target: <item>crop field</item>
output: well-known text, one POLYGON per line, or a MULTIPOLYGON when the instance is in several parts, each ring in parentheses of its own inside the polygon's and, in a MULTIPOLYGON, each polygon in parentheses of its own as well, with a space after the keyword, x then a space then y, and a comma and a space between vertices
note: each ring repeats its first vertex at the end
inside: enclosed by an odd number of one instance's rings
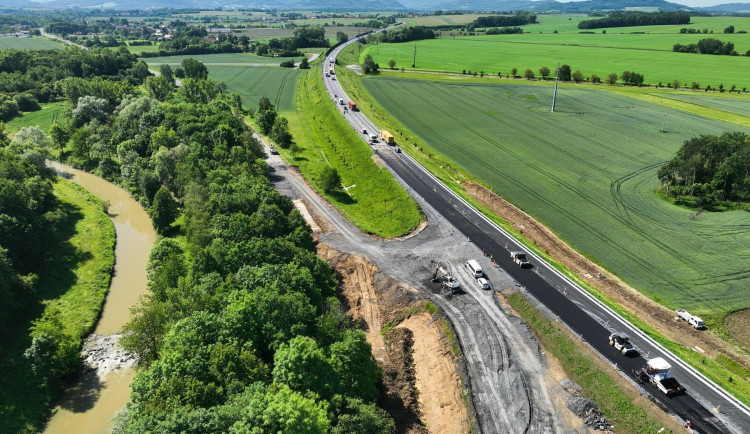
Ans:
POLYGON ((50 49, 59 49, 63 48, 63 44, 51 40, 46 38, 39 37, 27 38, 5 37, 0 37, 0 50, 10 49, 25 50, 50 49))
POLYGON ((559 90, 556 113, 550 113, 552 87, 535 87, 533 96, 529 85, 434 82, 381 77, 363 79, 363 85, 386 111, 433 149, 551 228, 572 246, 597 261, 646 294, 672 308, 689 307, 698 314, 713 320, 735 309, 750 307, 750 233, 747 212, 703 213, 695 218, 693 211, 670 204, 656 196, 658 168, 678 150, 684 140, 700 134, 718 134, 725 131, 750 131, 746 128, 671 109, 600 90, 570 87, 559 90), (659 132, 666 114, 666 133, 659 132))
POLYGON ((673 93, 667 97, 710 108, 738 114, 750 117, 750 98, 744 97, 719 97, 700 95, 702 94, 693 95, 682 93, 673 93))
POLYGON ((400 19, 397 21, 403 21, 408 24, 412 25, 425 26, 459 25, 465 25, 475 20, 481 16, 486 16, 489 14, 464 14, 460 15, 447 15, 429 16, 410 18, 400 19))
MULTIPOLYGON (((219 54, 187 55, 158 57, 146 58, 141 59, 151 66, 158 66, 162 64, 177 65, 181 64, 182 60, 186 58, 192 58, 200 61, 207 65, 215 64, 234 65, 247 65, 260 64, 279 65, 282 61, 289 60, 290 58, 280 57, 273 58, 246 53, 223 53, 219 54)), ((292 58, 290 59, 299 60, 299 58, 292 58)))
POLYGON ((691 25, 635 27, 607 29, 606 35, 600 29, 593 34, 580 34, 576 23, 587 16, 539 16, 540 23, 523 26, 530 33, 507 35, 450 36, 438 39, 395 44, 381 44, 363 47, 360 60, 370 53, 379 65, 386 65, 390 59, 395 59, 397 67, 412 68, 416 46, 416 69, 455 72, 469 71, 508 75, 516 67, 520 76, 528 67, 538 75, 538 69, 545 65, 553 71, 557 64, 570 64, 572 71, 579 70, 587 77, 596 74, 603 79, 610 73, 621 74, 624 70, 635 71, 644 75, 646 84, 666 83, 676 79, 683 83, 697 82, 701 85, 750 87, 750 56, 719 56, 672 52, 674 43, 686 44, 697 43, 701 38, 710 37, 725 41, 733 42, 738 53, 743 54, 750 49, 750 34, 723 34, 723 28, 733 24, 737 30, 750 30, 750 18, 726 17, 694 17, 691 25), (715 34, 679 34, 682 27, 713 30, 715 34))
POLYGON ((66 102, 57 102, 55 103, 41 104, 42 109, 34 112, 25 112, 7 122, 6 126, 10 132, 16 132, 24 127, 33 126, 39 126, 43 131, 48 132, 51 125, 54 120, 63 118, 66 102))
MULTIPOLYGON (((242 34, 247 36, 252 39, 259 40, 292 36, 294 29, 292 28, 268 27, 260 27, 258 28, 252 28, 242 29, 242 34)), ((337 32, 343 32, 351 37, 358 34, 372 31, 375 28, 369 27, 332 26, 325 27, 325 36, 330 39, 335 39, 337 32)))
POLYGON ((225 82, 230 93, 238 92, 241 96, 245 107, 257 108, 259 99, 264 96, 269 98, 279 111, 295 110, 295 86, 300 70, 296 69, 272 67, 238 66, 226 66, 208 65, 209 77, 216 82, 225 82))

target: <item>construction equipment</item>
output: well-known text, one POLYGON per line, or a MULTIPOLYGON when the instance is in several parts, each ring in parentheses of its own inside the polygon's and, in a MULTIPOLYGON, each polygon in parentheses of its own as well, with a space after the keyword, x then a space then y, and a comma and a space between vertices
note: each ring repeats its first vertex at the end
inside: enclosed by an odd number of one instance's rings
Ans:
POLYGON ((629 337, 623 334, 615 332, 609 336, 609 345, 612 346, 623 354, 623 355, 634 354, 636 351, 632 344, 629 340, 629 337))
POLYGON ((635 368, 632 372, 636 381, 640 384, 647 382, 654 384, 660 390, 668 396, 673 396, 684 392, 683 386, 673 377, 669 371, 671 367, 667 361, 660 357, 647 360, 647 364, 639 368, 635 368))
POLYGON ((440 283, 442 288, 449 290, 451 294, 458 292, 460 289, 460 284, 453 276, 451 272, 448 264, 443 262, 438 262, 432 277, 432 282, 436 283, 440 283))
POLYGON ((523 268, 530 266, 526 253, 522 251, 511 251, 510 254, 513 261, 515 263, 520 267, 523 268))

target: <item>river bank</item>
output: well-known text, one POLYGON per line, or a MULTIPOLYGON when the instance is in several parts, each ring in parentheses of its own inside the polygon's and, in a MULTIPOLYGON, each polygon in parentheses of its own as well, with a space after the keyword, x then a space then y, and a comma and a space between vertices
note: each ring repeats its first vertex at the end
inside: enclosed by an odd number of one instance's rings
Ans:
POLYGON ((115 265, 106 301, 94 332, 87 340, 82 351, 83 364, 73 384, 66 388, 59 400, 54 414, 45 428, 46 433, 104 433, 111 428, 113 414, 128 401, 135 360, 118 346, 119 331, 129 318, 131 309, 146 290, 146 264, 155 239, 155 234, 148 214, 127 191, 98 177, 58 163, 52 163, 53 167, 63 176, 77 183, 101 200, 109 203, 108 213, 114 225, 116 234, 115 265))

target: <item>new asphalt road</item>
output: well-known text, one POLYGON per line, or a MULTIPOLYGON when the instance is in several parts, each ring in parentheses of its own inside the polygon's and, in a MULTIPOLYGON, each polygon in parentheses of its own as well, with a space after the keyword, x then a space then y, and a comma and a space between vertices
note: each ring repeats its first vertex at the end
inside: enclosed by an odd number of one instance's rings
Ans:
MULTIPOLYGON (((672 365, 671 372, 686 389, 686 393, 669 398, 651 384, 643 384, 641 391, 667 411, 692 422, 695 431, 703 433, 750 432, 750 409, 633 326, 533 253, 529 253, 531 267, 523 269, 512 263, 509 252, 524 249, 514 238, 482 215, 406 154, 396 151, 396 147, 378 141, 370 144, 389 169, 411 193, 420 197, 431 205, 477 246, 477 251, 493 255, 498 265, 508 272, 528 294, 543 305, 628 378, 633 379, 632 369, 645 365, 647 358, 662 357, 672 365), (608 336, 613 330, 629 335, 638 352, 638 356, 626 357, 608 345, 608 336)), ((379 130, 362 112, 346 109, 349 99, 335 76, 325 77, 343 46, 356 42, 355 38, 330 52, 324 62, 321 75, 331 99, 355 130, 369 143, 369 134, 378 134, 379 130)), ((493 266, 486 258, 482 265, 486 267, 493 266)))

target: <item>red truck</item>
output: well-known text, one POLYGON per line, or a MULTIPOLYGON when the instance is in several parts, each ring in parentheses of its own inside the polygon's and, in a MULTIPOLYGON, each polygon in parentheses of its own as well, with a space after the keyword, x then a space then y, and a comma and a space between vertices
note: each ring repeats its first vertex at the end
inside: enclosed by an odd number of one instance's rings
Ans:
POLYGON ((356 103, 352 102, 354 101, 349 101, 348 104, 349 109, 353 111, 357 111, 357 108, 356 103))

